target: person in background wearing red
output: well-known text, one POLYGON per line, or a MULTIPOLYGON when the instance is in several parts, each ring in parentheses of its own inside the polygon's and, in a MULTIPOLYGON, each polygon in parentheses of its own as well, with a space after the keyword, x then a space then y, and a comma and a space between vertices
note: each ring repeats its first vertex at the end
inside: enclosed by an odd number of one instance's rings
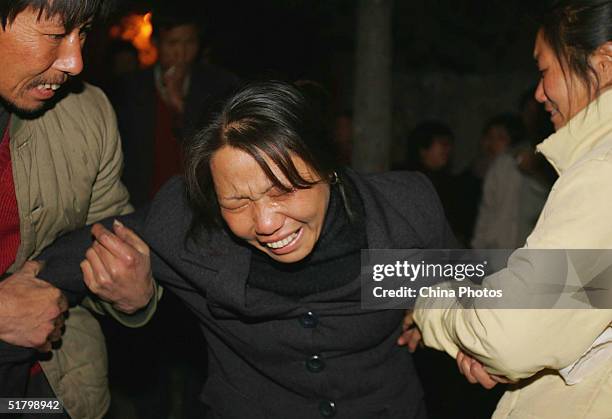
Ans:
POLYGON ((147 203, 170 177, 181 172, 182 143, 197 131, 200 126, 205 124, 219 105, 238 85, 237 77, 213 65, 202 63, 200 59, 201 31, 199 17, 187 3, 178 5, 173 2, 172 6, 163 6, 153 11, 152 21, 153 29, 152 40, 158 51, 158 60, 152 67, 126 76, 110 98, 116 111, 124 149, 125 165, 123 180, 130 193, 132 204, 137 208, 147 203))

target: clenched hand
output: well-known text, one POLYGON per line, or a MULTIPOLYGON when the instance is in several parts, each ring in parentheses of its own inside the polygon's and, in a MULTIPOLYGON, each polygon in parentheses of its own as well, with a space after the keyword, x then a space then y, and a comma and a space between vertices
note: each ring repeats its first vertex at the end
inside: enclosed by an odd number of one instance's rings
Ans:
POLYGON ((479 384, 486 389, 491 389, 499 383, 506 384, 513 382, 505 377, 489 374, 480 362, 460 351, 457 354, 456 360, 459 370, 471 384, 479 384))
POLYGON ((64 321, 64 313, 68 308, 68 301, 59 289, 46 282, 36 278, 43 264, 37 262, 29 261, 25 263, 22 268, 0 283, 0 340, 14 345, 38 349, 42 351, 50 351, 52 342, 60 340, 64 321))
POLYGON ((113 224, 113 233, 99 224, 93 224, 92 233, 96 240, 86 253, 86 259, 81 263, 81 267, 87 287, 100 298, 111 303, 118 310, 130 314, 146 306, 154 293, 154 287, 150 262, 149 247, 131 230, 116 220, 113 224))

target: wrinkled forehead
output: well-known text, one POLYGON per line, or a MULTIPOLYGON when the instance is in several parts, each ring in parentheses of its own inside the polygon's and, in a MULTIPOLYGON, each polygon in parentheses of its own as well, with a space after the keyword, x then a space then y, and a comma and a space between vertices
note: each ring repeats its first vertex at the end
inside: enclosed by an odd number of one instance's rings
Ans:
MULTIPOLYGON (((273 182, 268 175, 253 156, 242 150, 235 148, 226 146, 215 152, 211 160, 211 172, 215 185, 216 193, 223 198, 239 196, 257 196, 263 194, 273 186, 273 182)), ((276 166, 272 165, 277 174, 281 174, 276 166)))
POLYGON ((263 189, 268 189, 273 186, 283 189, 302 188, 320 180, 320 176, 300 157, 292 153, 288 153, 284 155, 272 155, 260 149, 245 150, 230 146, 224 146, 213 155, 211 162, 211 169, 214 177, 223 177, 231 183, 251 185, 256 183, 263 189))

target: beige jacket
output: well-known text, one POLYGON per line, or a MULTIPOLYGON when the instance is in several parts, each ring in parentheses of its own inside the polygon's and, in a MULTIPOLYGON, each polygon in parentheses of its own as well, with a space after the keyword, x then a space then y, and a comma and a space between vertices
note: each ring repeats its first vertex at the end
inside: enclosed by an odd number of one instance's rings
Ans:
MULTIPOLYGON (((598 368, 577 384, 568 386, 558 372, 583 356, 595 341, 612 323, 612 310, 581 309, 519 310, 496 310, 473 307, 459 310, 451 303, 419 298, 415 312, 415 319, 422 331, 425 344, 455 356, 459 348, 466 350, 485 364, 490 372, 507 376, 520 382, 505 393, 498 406, 493 418, 541 418, 568 419, 587 418, 612 419, 612 356, 599 363, 598 368)), ((543 142, 539 148, 561 175, 552 189, 535 228, 527 240, 526 248, 541 249, 612 249, 612 92, 607 92, 577 115, 563 128, 543 142)), ((523 281, 537 281, 536 277, 521 276, 521 268, 515 258, 511 258, 506 269, 485 279, 485 285, 500 289, 508 288, 523 281)))
MULTIPOLYGON (((26 260, 34 258, 60 235, 109 216, 132 212, 127 191, 120 181, 122 166, 122 151, 114 112, 109 102, 100 89, 85 84, 81 92, 69 94, 41 116, 28 120, 12 117, 10 131, 12 166, 19 212, 21 242, 15 262, 9 271, 19 268, 26 260)), ((41 363, 44 371, 54 390, 73 419, 101 418, 108 408, 110 401, 107 378, 107 359, 103 335, 97 322, 87 310, 79 307, 70 310, 60 350, 54 350, 51 360, 41 363)), ((113 313, 118 318, 129 324, 130 318, 113 313)), ((137 326, 144 319, 138 318, 132 326, 137 326)))

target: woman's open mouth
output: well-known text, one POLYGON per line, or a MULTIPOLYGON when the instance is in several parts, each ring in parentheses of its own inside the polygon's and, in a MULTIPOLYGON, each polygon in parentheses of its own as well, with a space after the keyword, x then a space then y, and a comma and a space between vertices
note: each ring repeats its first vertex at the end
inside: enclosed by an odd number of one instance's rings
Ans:
POLYGON ((264 243, 262 244, 276 254, 283 254, 287 253, 291 251, 295 248, 298 241, 302 234, 303 228, 300 228, 299 230, 293 233, 279 241, 264 243))

